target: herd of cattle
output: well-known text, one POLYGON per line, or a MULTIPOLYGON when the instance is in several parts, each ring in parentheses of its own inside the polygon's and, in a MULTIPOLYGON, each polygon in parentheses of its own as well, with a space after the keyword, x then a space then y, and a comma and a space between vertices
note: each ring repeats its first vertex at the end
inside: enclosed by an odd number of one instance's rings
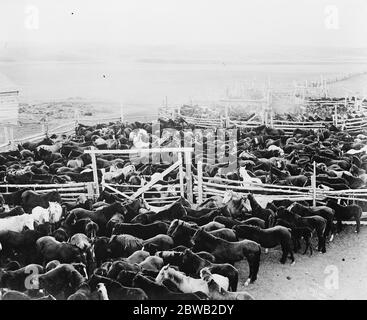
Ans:
MULTIPOLYGON (((360 232, 361 206, 345 203, 330 198, 314 207, 307 201, 273 200, 264 205, 259 203, 257 194, 248 193, 244 196, 229 191, 222 197, 214 195, 195 207, 182 197, 172 204, 154 207, 141 198, 127 201, 105 190, 101 191, 99 198, 94 200, 81 195, 74 201, 64 201, 58 191, 39 193, 26 188, 18 190, 14 188, 0 196, 0 286, 2 299, 67 299, 100 300, 189 299, 242 300, 253 299, 252 295, 238 290, 239 271, 234 264, 246 258, 248 265, 248 278, 244 285, 255 282, 259 272, 262 249, 281 247, 280 263, 295 262, 294 253, 304 247, 304 254, 313 252, 312 237, 317 237, 317 249, 324 253, 336 233, 342 231, 342 221, 352 220, 356 221, 356 232, 360 232)), ((362 132, 351 135, 332 126, 318 131, 296 129, 292 136, 286 136, 282 130, 265 127, 237 131, 236 167, 230 172, 223 172, 223 163, 204 163, 203 172, 204 177, 223 177, 225 181, 240 180, 302 187, 311 185, 312 161, 317 162, 317 187, 334 190, 357 189, 364 188, 367 181, 366 135, 362 132)), ((39 142, 26 142, 14 150, 0 153, 0 177, 3 183, 10 184, 92 182, 91 156, 83 151, 93 146, 100 149, 131 149, 142 143, 150 146, 152 124, 136 123, 127 124, 115 123, 93 126, 79 125, 73 136, 50 136, 39 142)), ((121 184, 135 186, 148 176, 165 169, 165 165, 141 163, 132 164, 130 159, 109 154, 97 156, 98 178, 121 184)), ((157 184, 155 196, 177 195, 175 188, 169 190, 168 185, 180 179, 178 169, 173 171, 157 184)), ((182 130, 191 127, 182 120, 161 121, 161 129, 172 127, 182 130)), ((209 133, 199 136, 192 132, 192 140, 202 144, 204 151, 212 138, 209 133)), ((193 165, 192 171, 195 175, 197 168, 193 165)))

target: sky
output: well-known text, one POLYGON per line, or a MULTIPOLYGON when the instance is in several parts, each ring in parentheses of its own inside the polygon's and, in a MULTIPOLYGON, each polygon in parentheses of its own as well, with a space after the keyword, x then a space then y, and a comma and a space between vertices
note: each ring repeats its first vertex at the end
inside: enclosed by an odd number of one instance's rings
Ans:
POLYGON ((295 45, 310 46, 367 47, 367 0, 184 0, 65 0, 61 1, 51 0, 0 0, 0 44, 16 42, 25 43, 56 43, 60 45, 71 43, 84 44, 88 43, 130 45, 176 45, 235 44, 257 46, 270 45, 291 46, 295 45))

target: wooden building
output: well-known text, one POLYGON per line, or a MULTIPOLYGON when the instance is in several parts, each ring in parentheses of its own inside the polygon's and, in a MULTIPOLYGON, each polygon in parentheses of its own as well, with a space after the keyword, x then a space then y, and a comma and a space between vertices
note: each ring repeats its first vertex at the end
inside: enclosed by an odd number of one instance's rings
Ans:
POLYGON ((19 114, 19 91, 15 85, 7 78, 2 74, 0 72, 0 143, 1 145, 5 144, 14 139, 14 132, 18 126, 19 114))
POLYGON ((13 125, 17 125, 18 123, 19 101, 19 91, 14 89, 10 90, 1 90, 1 87, 0 89, 0 125, 2 126, 13 125))

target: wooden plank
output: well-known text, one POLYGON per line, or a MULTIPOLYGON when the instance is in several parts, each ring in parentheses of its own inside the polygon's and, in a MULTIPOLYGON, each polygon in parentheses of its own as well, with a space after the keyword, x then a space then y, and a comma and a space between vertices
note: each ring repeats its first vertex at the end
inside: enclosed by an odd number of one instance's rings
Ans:
POLYGON ((197 165, 197 169, 198 175, 197 173, 197 178, 198 184, 197 182, 198 190, 198 204, 201 204, 203 201, 203 173, 202 168, 203 170, 203 165, 202 161, 198 161, 197 165))
POLYGON ((38 188, 57 188, 70 187, 70 188, 74 187, 78 187, 82 186, 83 187, 87 187, 88 184, 90 184, 90 182, 88 183, 78 183, 60 184, 0 184, 0 188, 6 187, 9 188, 31 188, 29 187, 38 188))
POLYGON ((191 203, 189 204, 193 204, 192 183, 191 167, 192 161, 192 157, 191 152, 185 152, 185 157, 186 175, 186 179, 187 191, 188 201, 191 203))
MULTIPOLYGON (((312 200, 312 195, 308 196, 309 195, 302 195, 304 196, 298 195, 264 195, 256 194, 256 196, 267 197, 271 198, 273 200, 285 199, 289 199, 294 201, 311 200, 312 200)), ((208 194, 221 195, 221 196, 225 194, 226 190, 219 190, 215 189, 205 188, 204 193, 204 195, 208 194)), ((240 194, 241 195, 246 195, 250 193, 246 192, 248 190, 244 190, 245 192, 236 191, 236 193, 240 194)))
POLYGON ((260 191, 278 193, 297 194, 305 194, 305 192, 298 191, 282 190, 281 189, 277 190, 271 189, 267 189, 259 187, 255 187, 250 184, 243 186, 239 186, 225 185, 212 183, 208 182, 204 182, 203 185, 204 187, 208 186, 220 188, 228 190, 228 189, 239 190, 247 190, 260 191))
POLYGON ((151 201, 147 201, 147 200, 145 201, 149 204, 171 204, 178 200, 179 198, 178 196, 178 198, 170 200, 163 200, 151 201))
POLYGON ((358 193, 367 193, 367 188, 363 188, 365 189, 353 189, 337 190, 330 190, 318 189, 326 193, 331 193, 342 194, 353 193, 351 194, 358 193))
POLYGON ((184 174, 183 169, 182 152, 178 153, 179 161, 180 162, 179 166, 179 170, 180 188, 180 194, 183 199, 184 197, 184 191, 185 193, 184 186, 184 174))
POLYGON ((319 129, 323 129, 326 127, 322 125, 312 125, 312 123, 307 123, 307 125, 290 125, 292 124, 287 125, 277 124, 275 122, 274 127, 284 129, 319 129))
MULTIPOLYGON (((83 194, 86 194, 86 192, 81 192, 77 193, 60 193, 60 196, 63 197, 70 197, 72 198, 77 197, 83 194)), ((58 191, 56 188, 55 191, 58 191)))
POLYGON ((219 118, 211 118, 195 117, 187 116, 183 116, 181 117, 185 119, 185 120, 189 120, 200 121, 204 123, 218 123, 222 120, 219 118))
POLYGON ((362 117, 360 118, 346 119, 346 123, 361 122, 365 122, 367 121, 367 117, 362 117))
POLYGON ((109 189, 122 196, 130 200, 134 200, 133 199, 132 197, 127 195, 120 191, 110 186, 109 184, 105 183, 104 182, 104 187, 109 189))
MULTIPOLYGON (((91 153, 92 166, 93 172, 93 179, 94 181, 95 195, 97 199, 99 196, 99 186, 98 179, 97 166, 96 157, 95 153, 91 153)), ((90 151, 95 151, 95 147, 92 146, 90 151)))
POLYGON ((37 190, 37 192, 42 193, 47 193, 53 190, 57 190, 60 194, 61 193, 76 191, 84 191, 87 189, 85 188, 73 188, 67 189, 63 188, 61 189, 56 187, 56 188, 47 189, 37 190))
POLYGON ((274 120, 274 124, 282 124, 299 125, 318 125, 329 124, 333 122, 331 121, 317 121, 313 122, 309 121, 304 122, 300 121, 294 121, 278 120, 274 120))
POLYGON ((323 198, 332 198, 337 199, 352 200, 356 201, 367 202, 367 198, 363 199, 365 198, 360 198, 348 197, 336 196, 332 196, 328 195, 330 196, 326 196, 323 198))
MULTIPOLYGON (((288 189, 292 190, 292 189, 300 191, 304 190, 306 191, 310 191, 313 189, 310 187, 306 187, 288 186, 278 185, 268 184, 252 183, 251 185, 262 187, 266 187, 279 189, 288 189)), ((243 181, 227 179, 223 178, 215 177, 203 177, 203 180, 212 180, 216 181, 223 182, 236 183, 240 185, 244 182, 243 181)), ((225 183, 223 184, 226 185, 225 183)))

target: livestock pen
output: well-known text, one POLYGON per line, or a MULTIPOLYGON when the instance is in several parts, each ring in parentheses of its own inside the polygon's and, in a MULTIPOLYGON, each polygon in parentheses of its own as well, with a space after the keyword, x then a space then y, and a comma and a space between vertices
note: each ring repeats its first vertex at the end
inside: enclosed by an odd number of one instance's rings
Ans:
MULTIPOLYGON (((301 188, 293 186, 285 186, 266 184, 246 183, 246 186, 240 181, 227 180, 218 178, 210 179, 202 176, 201 163, 200 161, 197 166, 198 172, 198 176, 192 176, 190 168, 191 160, 189 153, 193 151, 185 148, 177 149, 158 148, 156 149, 138 150, 140 154, 159 152, 178 152, 179 159, 174 168, 167 171, 167 173, 179 167, 180 177, 180 197, 185 193, 192 204, 196 197, 196 204, 199 204, 210 195, 221 195, 227 190, 233 190, 240 193, 244 193, 252 191, 258 194, 269 194, 278 199, 290 199, 292 198, 300 200, 335 198, 365 202, 367 202, 364 198, 367 194, 366 189, 350 190, 326 190, 318 188, 305 187, 301 188), (195 193, 192 186, 184 191, 183 182, 183 162, 186 166, 185 178, 190 186, 193 182, 195 187, 195 193), (181 151, 185 154, 184 162, 181 157, 181 151), (232 185, 237 183, 237 187, 232 185)), ((108 188, 115 193, 122 195, 126 199, 130 199, 134 192, 130 191, 122 193, 117 189, 123 189, 124 185, 109 184, 103 181, 101 185, 98 184, 97 173, 97 169, 93 164, 93 171, 94 181, 82 184, 69 183, 67 184, 30 185, 24 184, 13 185, 9 184, 2 184, 1 187, 7 194, 10 188, 14 189, 29 188, 37 189, 46 191, 50 189, 55 189, 65 192, 65 197, 75 197, 85 192, 89 198, 98 198, 100 187, 104 188, 108 188)), ((103 119, 92 119, 88 118, 84 119, 77 118, 76 122, 69 122, 42 133, 15 140, 1 146, 0 147, 7 148, 14 148, 16 143, 21 143, 27 141, 39 141, 47 135, 58 134, 73 134, 77 125, 81 123, 95 122, 102 123, 106 121, 112 123, 123 120, 123 115, 120 117, 111 117, 103 119)), ((277 122, 283 128, 286 126, 291 131, 297 128, 311 129, 312 128, 322 128, 323 122, 307 122, 305 123, 280 120, 277 122)), ((92 155, 93 160, 96 154, 118 154, 121 156, 127 156, 130 154, 137 154, 137 150, 98 150, 93 148, 84 152, 92 155)), ((136 185, 128 185, 138 189, 138 195, 146 193, 154 194, 160 192, 148 190, 152 186, 165 176, 162 175, 149 182, 148 186, 136 185), (145 190, 145 192, 139 192, 140 189, 145 190)), ((351 130, 367 125, 367 118, 349 120, 351 130)), ((167 204, 177 200, 177 196, 169 198, 161 199, 162 203, 167 204)), ((254 127, 256 123, 249 120, 250 127, 254 127)), ((230 125, 236 123, 229 120, 230 125)), ((217 126, 213 123, 211 124, 214 128, 217 126)), ((157 205, 160 200, 155 200, 157 205)))
MULTIPOLYGON (((267 202, 276 200, 307 201, 315 205, 323 203, 326 198, 344 199, 351 202, 367 202, 367 189, 328 190, 316 187, 317 177, 315 165, 310 186, 303 187, 229 179, 221 177, 205 176, 203 172, 203 162, 194 163, 195 150, 191 148, 179 148, 161 147, 153 149, 129 149, 125 150, 113 149, 98 149, 92 147, 83 152, 91 156, 91 169, 94 175, 92 181, 84 183, 48 184, 6 184, 0 185, 1 190, 8 193, 16 189, 33 189, 45 194, 53 189, 59 191, 64 202, 75 201, 76 197, 83 194, 96 200, 103 190, 109 190, 113 194, 118 195, 123 204, 146 195, 163 193, 150 190, 166 177, 174 172, 178 172, 178 181, 166 180, 168 186, 173 186, 175 196, 145 198, 152 208, 156 205, 170 205, 182 197, 186 198, 193 209, 214 196, 224 197, 230 192, 244 198, 251 192, 261 205, 265 206, 267 202), (112 156, 126 160, 133 160, 135 155, 150 155, 154 153, 177 153, 177 158, 171 163, 160 163, 160 173, 147 178, 143 184, 133 184, 105 181, 103 172, 100 180, 98 173, 101 169, 97 167, 97 157, 112 156)), ((331 292, 329 288, 323 286, 323 277, 330 264, 337 266, 341 272, 340 279, 345 287, 344 273, 348 273, 348 269, 356 268, 363 267, 358 255, 359 250, 363 250, 365 246, 362 241, 365 236, 365 226, 360 233, 353 236, 351 227, 346 227, 346 232, 337 236, 334 244, 329 245, 327 253, 323 254, 318 253, 314 254, 312 259, 307 255, 297 255, 296 266, 279 264, 275 257, 279 255, 278 248, 270 249, 270 254, 261 254, 261 265, 259 275, 259 279, 255 284, 245 288, 244 280, 248 269, 247 264, 238 261, 235 265, 240 273, 239 290, 245 289, 254 295, 257 299, 276 298, 341 298, 345 297, 345 293, 331 292), (313 285, 316 289, 311 292, 305 290, 311 290, 313 285), (354 266, 353 260, 360 266, 354 266), (304 289, 296 289, 301 285, 304 289), (355 246, 350 249, 349 245, 355 246), (307 284, 303 278, 307 279, 307 284)), ((105 120, 108 124, 101 125, 101 127, 115 124, 122 125, 121 119, 111 118, 105 120)), ((73 129, 68 128, 64 131, 60 128, 56 128, 58 134, 70 135, 75 129, 75 124, 73 129)), ((36 141, 54 133, 50 129, 47 133, 31 138, 36 141)), ((360 287, 359 283, 353 280, 349 283, 353 286, 360 287)), ((347 296, 354 296, 352 292, 347 296)), ((79 119, 78 124, 83 122, 79 119)))

